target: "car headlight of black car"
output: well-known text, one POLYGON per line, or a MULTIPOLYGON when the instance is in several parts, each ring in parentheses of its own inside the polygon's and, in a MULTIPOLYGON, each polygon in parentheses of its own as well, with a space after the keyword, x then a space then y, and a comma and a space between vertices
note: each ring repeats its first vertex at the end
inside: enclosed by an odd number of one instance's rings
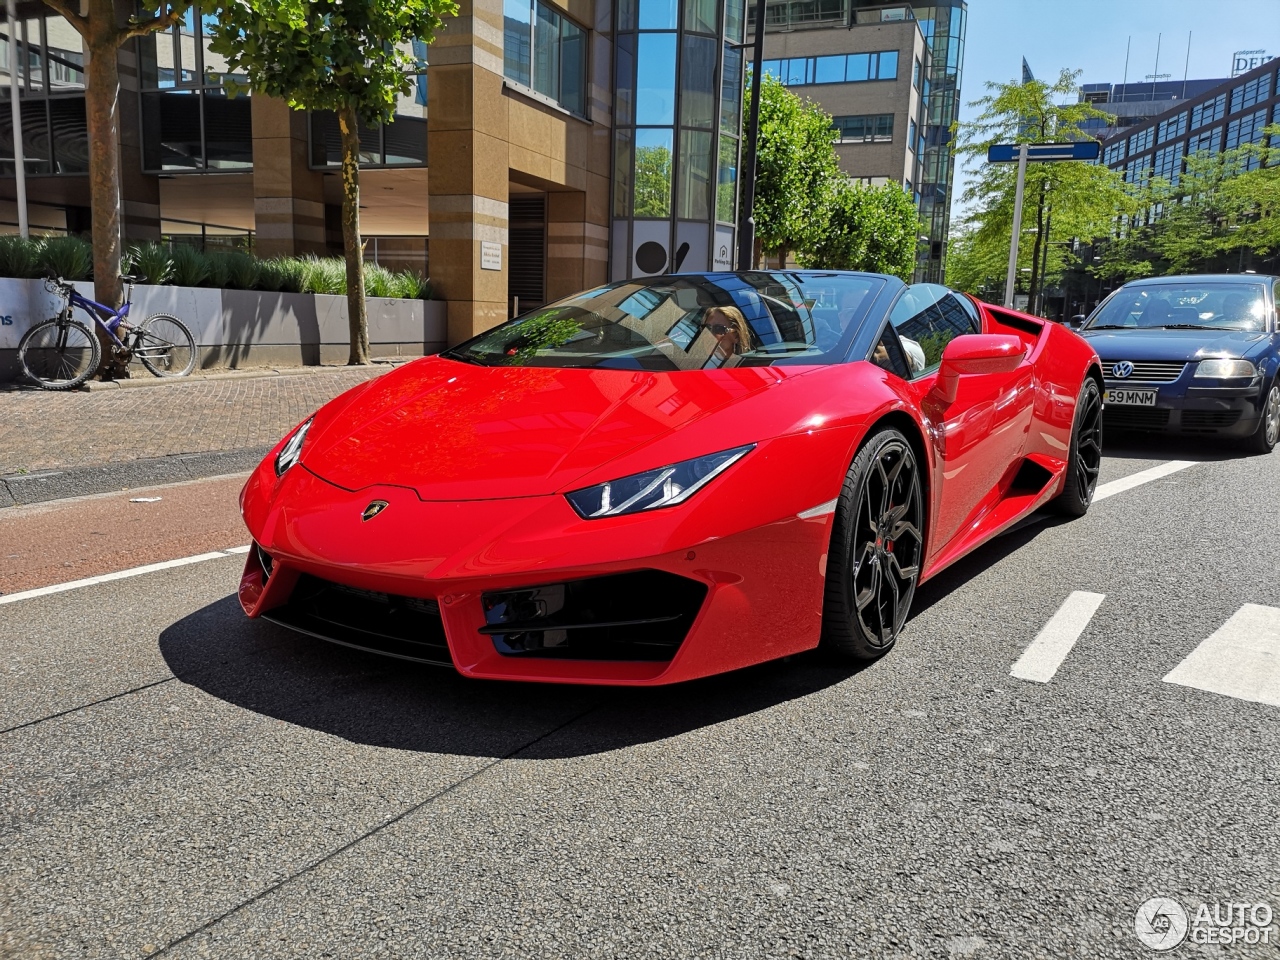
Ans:
POLYGON ((1257 374, 1256 366, 1248 360, 1223 358, 1212 358, 1199 361, 1194 378, 1233 379, 1252 378, 1257 374))
POLYGON ((313 418, 309 418, 298 427, 289 437, 277 456, 275 462, 275 470, 278 477, 298 462, 307 433, 311 425, 313 418))
POLYGON ((675 505, 686 501, 713 479, 754 448, 756 444, 749 444, 625 477, 568 493, 565 498, 584 520, 630 514, 675 505))

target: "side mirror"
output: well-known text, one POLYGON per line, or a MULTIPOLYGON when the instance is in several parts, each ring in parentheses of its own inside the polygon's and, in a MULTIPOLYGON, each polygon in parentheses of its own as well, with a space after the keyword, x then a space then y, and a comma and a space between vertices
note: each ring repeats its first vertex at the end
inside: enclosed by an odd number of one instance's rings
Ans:
POLYGON ((1066 326, 1072 329, 1078 329, 1083 326, 1086 319, 1086 314, 1078 314, 1073 316, 1066 322, 1066 326))
POLYGON ((947 344, 943 353, 935 387, 944 402, 950 404, 956 400, 960 376, 966 374, 973 375, 1005 373, 1014 371, 1022 362, 1027 350, 1025 343, 1015 335, 975 334, 956 337, 947 344))

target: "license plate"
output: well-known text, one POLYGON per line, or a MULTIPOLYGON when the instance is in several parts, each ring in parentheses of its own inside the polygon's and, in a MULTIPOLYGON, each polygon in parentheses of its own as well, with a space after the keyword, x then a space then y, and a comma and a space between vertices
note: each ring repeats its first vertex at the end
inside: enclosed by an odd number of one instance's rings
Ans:
POLYGON ((1108 389, 1105 394, 1105 404, 1119 405, 1156 406, 1158 390, 1118 389, 1108 389))

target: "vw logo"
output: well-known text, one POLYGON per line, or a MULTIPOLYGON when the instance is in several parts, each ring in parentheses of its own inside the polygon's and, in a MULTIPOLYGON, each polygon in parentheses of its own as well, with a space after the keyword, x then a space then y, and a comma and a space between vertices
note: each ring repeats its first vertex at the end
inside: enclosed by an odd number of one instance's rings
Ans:
POLYGON ((389 506, 388 502, 383 500, 374 500, 368 504, 362 513, 361 518, 363 522, 367 522, 378 515, 389 506))
POLYGON ((1122 379, 1130 377, 1134 371, 1134 366, 1132 362, 1126 360, 1118 362, 1112 367, 1111 372, 1114 377, 1122 379))

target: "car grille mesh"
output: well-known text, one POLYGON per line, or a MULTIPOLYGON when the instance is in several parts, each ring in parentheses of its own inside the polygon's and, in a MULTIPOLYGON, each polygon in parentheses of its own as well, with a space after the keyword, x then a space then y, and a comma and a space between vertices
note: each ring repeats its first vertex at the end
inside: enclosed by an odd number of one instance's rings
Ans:
POLYGON ((1104 423, 1106 427, 1114 429, 1161 429, 1169 423, 1170 409, 1110 405, 1105 408, 1104 423))
MULTIPOLYGON (((1133 368, 1132 374, 1128 378, 1123 378, 1123 382, 1173 382, 1180 378, 1186 366, 1186 362, 1131 361, 1133 368)), ((1109 361, 1104 364, 1107 379, 1119 380, 1114 371, 1118 361, 1109 361)))
POLYGON ((1182 428, 1189 431, 1213 431, 1234 425, 1240 419, 1240 410, 1183 410, 1182 415, 1182 428))
POLYGON ((264 619, 343 645, 422 662, 441 664, 452 664, 437 601, 370 591, 331 582, 311 575, 301 575, 287 603, 263 614, 264 619))

